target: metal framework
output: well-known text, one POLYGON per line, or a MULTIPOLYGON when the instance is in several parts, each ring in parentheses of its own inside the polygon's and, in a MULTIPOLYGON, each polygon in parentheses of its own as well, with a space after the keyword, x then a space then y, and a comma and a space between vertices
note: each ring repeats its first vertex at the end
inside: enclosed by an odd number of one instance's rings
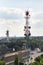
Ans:
MULTIPOLYGON (((28 11, 26 11, 25 16, 26 22, 24 28, 25 34, 24 34, 26 39, 25 46, 25 53, 28 49, 28 43, 27 45, 28 41, 28 40, 31 34, 30 32, 30 28, 31 28, 29 24, 29 21, 30 15, 28 11)), ((26 55, 28 58, 28 59, 25 60, 25 64, 26 62, 28 65, 29 61, 29 59, 28 55, 31 54, 27 52, 26 55)), ((29 50, 29 52, 30 52, 30 51, 29 50)))
POLYGON ((24 33, 25 37, 29 37, 31 35, 30 30, 31 27, 29 25, 29 21, 28 21, 30 17, 29 12, 27 10, 25 15, 27 16, 25 16, 26 22, 25 26, 24 27, 25 35, 24 33))
POLYGON ((9 30, 6 31, 7 41, 9 41, 9 30))

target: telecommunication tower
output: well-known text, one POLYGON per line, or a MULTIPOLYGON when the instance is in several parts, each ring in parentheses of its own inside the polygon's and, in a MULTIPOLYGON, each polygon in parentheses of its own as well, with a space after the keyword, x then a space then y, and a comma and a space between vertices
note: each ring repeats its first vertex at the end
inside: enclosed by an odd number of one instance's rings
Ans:
POLYGON ((30 29, 31 27, 29 25, 29 21, 30 15, 28 11, 26 11, 25 15, 26 23, 24 27, 25 34, 24 34, 26 38, 29 38, 30 34, 31 36, 30 29))
POLYGON ((9 30, 6 31, 7 41, 9 41, 9 30))
POLYGON ((24 33, 26 40, 25 44, 24 42, 25 46, 25 50, 27 58, 25 61, 28 65, 29 59, 29 57, 28 59, 30 52, 28 48, 28 43, 27 45, 28 41, 28 40, 31 34, 30 32, 30 28, 31 28, 29 24, 29 23, 30 16, 29 11, 26 11, 25 13, 25 17, 26 21, 24 28, 25 34, 24 33), (27 52, 27 50, 28 50, 28 51, 27 52), (28 52, 29 52, 29 53, 28 54, 28 52))

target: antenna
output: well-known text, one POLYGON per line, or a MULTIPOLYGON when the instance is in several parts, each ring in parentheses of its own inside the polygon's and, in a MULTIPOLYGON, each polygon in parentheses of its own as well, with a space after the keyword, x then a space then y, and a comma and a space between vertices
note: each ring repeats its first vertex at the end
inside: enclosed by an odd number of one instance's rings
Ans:
POLYGON ((25 15, 26 23, 24 27, 25 34, 24 34, 26 38, 29 38, 30 34, 31 36, 30 29, 31 27, 29 25, 29 20, 30 16, 28 11, 26 11, 25 15))
POLYGON ((6 31, 7 41, 9 41, 9 30, 6 31))
MULTIPOLYGON (((25 14, 25 18, 26 22, 24 28, 25 34, 24 34, 26 39, 25 46, 25 50, 27 58, 28 57, 30 52, 28 48, 28 43, 27 45, 28 41, 28 40, 31 34, 30 32, 30 28, 31 28, 29 24, 29 20, 30 16, 29 11, 26 11, 25 14), (29 53, 28 54, 28 52, 29 52, 29 53)), ((29 58, 25 60, 26 63, 30 62, 29 61, 29 58)))

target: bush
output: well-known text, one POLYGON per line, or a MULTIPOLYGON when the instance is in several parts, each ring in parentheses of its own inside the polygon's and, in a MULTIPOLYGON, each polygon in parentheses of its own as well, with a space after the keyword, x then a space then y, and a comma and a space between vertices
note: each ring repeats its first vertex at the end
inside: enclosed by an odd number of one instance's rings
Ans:
POLYGON ((23 63, 19 62, 19 65, 25 65, 23 63))
POLYGON ((39 56, 36 58, 35 59, 36 62, 40 62, 40 58, 39 56))
POLYGON ((15 58, 14 65, 18 65, 18 55, 15 55, 15 58))
POLYGON ((6 65, 5 61, 0 61, 0 65, 6 65))

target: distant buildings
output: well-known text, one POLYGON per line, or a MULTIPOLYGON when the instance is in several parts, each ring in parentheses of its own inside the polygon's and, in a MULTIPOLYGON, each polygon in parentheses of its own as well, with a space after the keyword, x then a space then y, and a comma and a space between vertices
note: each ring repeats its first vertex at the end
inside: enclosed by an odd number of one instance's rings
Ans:
POLYGON ((41 52, 42 51, 38 48, 36 48, 32 51, 30 51, 30 54, 33 54, 41 52))

